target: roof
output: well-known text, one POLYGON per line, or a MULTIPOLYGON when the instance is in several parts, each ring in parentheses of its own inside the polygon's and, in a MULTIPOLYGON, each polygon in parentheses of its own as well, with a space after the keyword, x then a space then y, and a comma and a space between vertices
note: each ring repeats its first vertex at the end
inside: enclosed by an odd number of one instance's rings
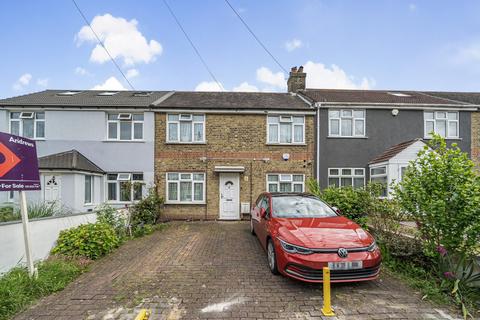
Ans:
POLYGON ((175 93, 166 99, 154 105, 158 108, 191 109, 211 109, 256 110, 260 109, 291 110, 312 110, 311 106, 296 94, 288 93, 243 92, 195 92, 181 91, 175 93))
POLYGON ((458 101, 445 97, 436 96, 428 92, 412 91, 382 90, 355 90, 333 89, 307 89, 299 92, 316 102, 323 102, 328 104, 343 103, 372 104, 378 104, 413 105, 458 106, 462 106, 466 105, 471 106, 469 103, 458 101))
POLYGON ((60 169, 67 170, 73 170, 89 172, 96 173, 105 173, 102 169, 95 164, 78 151, 73 149, 69 151, 58 153, 41 157, 38 158, 39 164, 39 168, 42 169, 56 170, 60 169))
POLYGON ((480 105, 480 93, 476 92, 427 92, 431 95, 454 100, 461 101, 467 103, 475 104, 480 105))
POLYGON ((169 93, 169 91, 126 91, 104 90, 46 90, 44 91, 8 98, 0 100, 0 106, 37 106, 80 107, 110 107, 119 108, 126 107, 147 108, 154 102, 169 93), (71 95, 63 95, 68 92, 79 92, 71 95), (115 93, 112 95, 102 95, 102 93, 115 93), (138 95, 138 92, 147 93, 138 95))
POLYGON ((368 163, 371 164, 379 163, 387 161, 391 159, 418 141, 422 141, 422 139, 414 139, 412 140, 406 141, 393 146, 384 151, 383 153, 377 156, 368 163))

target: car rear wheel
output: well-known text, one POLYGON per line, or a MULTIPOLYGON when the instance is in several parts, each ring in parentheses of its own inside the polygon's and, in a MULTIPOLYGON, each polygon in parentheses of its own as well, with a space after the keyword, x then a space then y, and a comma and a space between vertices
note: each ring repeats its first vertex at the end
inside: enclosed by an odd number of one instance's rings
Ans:
POLYGON ((271 239, 269 239, 267 245, 267 254, 268 262, 270 270, 273 274, 277 275, 279 274, 277 264, 275 249, 273 242, 271 239))
POLYGON ((255 235, 255 232, 253 224, 253 220, 251 217, 250 222, 250 231, 252 235, 255 235))

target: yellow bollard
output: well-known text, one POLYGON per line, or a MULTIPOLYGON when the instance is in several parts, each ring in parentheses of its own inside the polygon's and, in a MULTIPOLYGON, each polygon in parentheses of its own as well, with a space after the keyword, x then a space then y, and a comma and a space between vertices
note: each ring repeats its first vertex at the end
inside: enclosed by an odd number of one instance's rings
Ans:
POLYGON ((323 303, 324 301, 323 305, 322 312, 324 316, 335 316, 335 315, 331 306, 331 300, 330 279, 330 269, 327 267, 323 267, 323 303))
POLYGON ((150 310, 142 309, 138 315, 136 316, 135 320, 148 320, 150 315, 150 310))

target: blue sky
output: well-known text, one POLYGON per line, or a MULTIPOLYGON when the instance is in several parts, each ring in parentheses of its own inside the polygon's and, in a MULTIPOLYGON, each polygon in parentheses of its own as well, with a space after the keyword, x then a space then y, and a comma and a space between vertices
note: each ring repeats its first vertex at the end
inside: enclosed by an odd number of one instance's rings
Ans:
MULTIPOLYGON (((306 65, 307 85, 311 87, 480 91, 480 1, 361 1, 357 0, 345 1, 263 1, 229 0, 286 69, 296 65, 306 65)), ((108 89, 129 88, 126 82, 100 49, 95 49, 96 43, 71 1, 47 0, 31 1, 1 1, 0 6, 0 24, 3 30, 0 34, 0 97, 7 97, 45 89, 108 89)), ((213 90, 217 88, 161 1, 98 1, 76 0, 86 15, 136 89, 213 90)), ((254 40, 223 0, 185 1, 167 0, 225 90, 285 91, 285 74, 254 40)))

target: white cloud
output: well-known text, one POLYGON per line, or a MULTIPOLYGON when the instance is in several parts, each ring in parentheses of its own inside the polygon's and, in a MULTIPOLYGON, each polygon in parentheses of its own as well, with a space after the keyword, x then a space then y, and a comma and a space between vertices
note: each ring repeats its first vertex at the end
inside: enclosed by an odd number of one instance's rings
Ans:
POLYGON ((22 75, 21 75, 17 81, 13 84, 13 89, 18 91, 29 85, 31 80, 32 80, 32 76, 30 73, 26 73, 22 75))
POLYGON ((290 52, 296 49, 303 47, 303 43, 301 40, 297 39, 292 39, 292 40, 285 42, 285 49, 289 52, 290 52))
POLYGON ((232 91, 243 92, 256 92, 260 90, 256 87, 257 86, 252 85, 247 82, 242 82, 241 84, 233 88, 232 91))
POLYGON ((49 79, 47 78, 43 78, 41 79, 37 79, 36 83, 38 83, 36 84, 42 87, 47 87, 49 82, 49 79))
MULTIPOLYGON (((115 17, 109 14, 95 16, 92 21, 91 25, 114 59, 117 58, 123 59, 123 63, 130 66, 139 63, 149 63, 154 61, 157 55, 162 54, 162 47, 160 43, 153 39, 148 41, 142 33, 137 29, 138 25, 138 21, 134 19, 129 21, 121 17, 115 17)), ((109 61, 109 57, 88 26, 83 26, 76 35, 78 46, 84 42, 96 44, 91 53, 90 60, 97 63, 104 63, 109 61)))
POLYGON ((266 84, 272 88, 270 89, 286 89, 286 82, 284 74, 281 72, 274 73, 269 69, 266 67, 260 67, 256 72, 256 76, 258 81, 263 83, 266 84))
POLYGON ((126 90, 126 89, 122 84, 116 77, 112 76, 105 81, 105 82, 101 84, 99 84, 93 87, 92 90, 126 90))
POLYGON ((75 74, 83 76, 87 75, 91 75, 89 71, 84 68, 80 67, 76 67, 74 71, 75 74))
POLYGON ((321 63, 316 63, 309 60, 304 66, 304 70, 307 74, 306 83, 307 88, 318 88, 341 89, 370 89, 375 86, 375 80, 364 77, 357 82, 353 76, 347 74, 343 69, 334 64, 332 64, 330 68, 321 63))
POLYGON ((126 75, 126 77, 130 79, 138 76, 139 75, 139 71, 136 69, 132 68, 132 69, 127 70, 126 75))
POLYGON ((219 85, 217 82, 213 81, 204 81, 200 83, 195 87, 195 91, 224 91, 223 85, 220 83, 219 85))

